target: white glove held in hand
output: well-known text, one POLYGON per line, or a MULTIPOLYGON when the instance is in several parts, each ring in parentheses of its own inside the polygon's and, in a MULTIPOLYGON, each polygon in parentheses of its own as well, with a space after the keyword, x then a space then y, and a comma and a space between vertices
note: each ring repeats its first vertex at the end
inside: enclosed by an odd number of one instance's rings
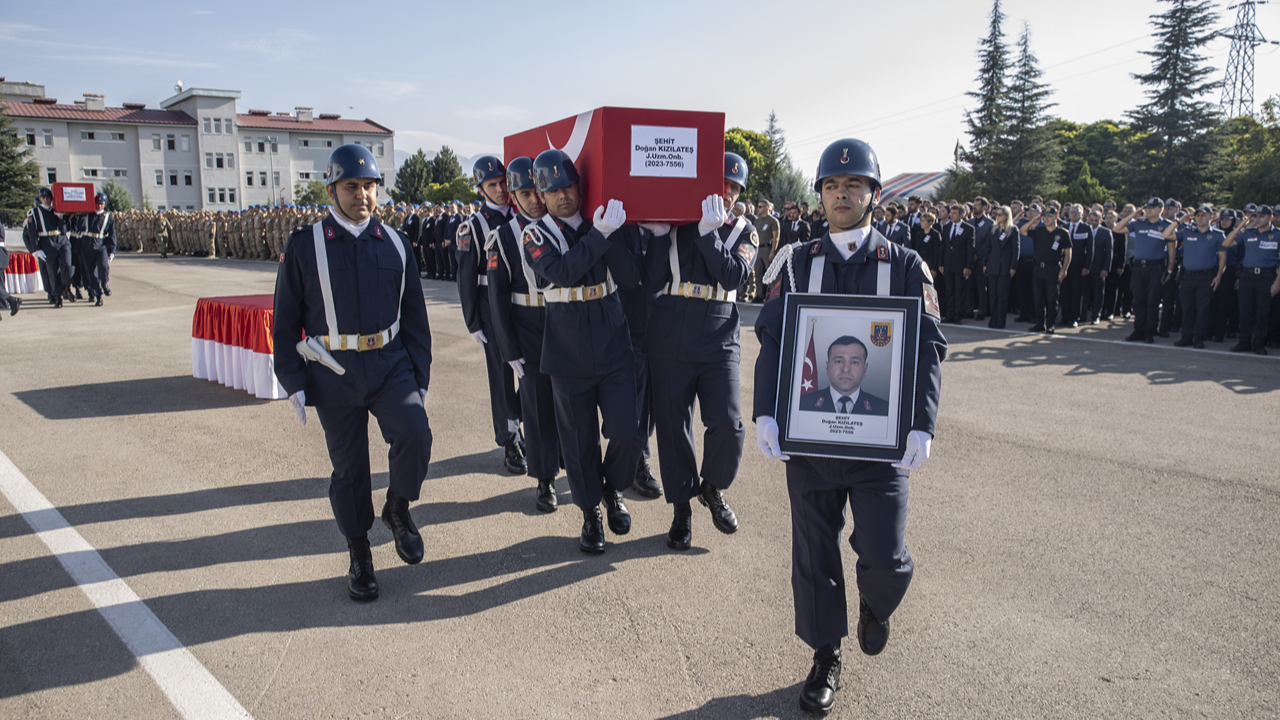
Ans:
POLYGON ((472 333, 473 339, 482 347, 488 342, 483 330, 472 333))
POLYGON ((657 237, 669 234, 671 230, 671 225, 668 223, 653 222, 649 223, 640 223, 640 227, 647 229, 656 237, 657 237))
POLYGON ((786 461, 790 459, 788 455, 784 455, 781 451, 779 441, 779 428, 773 417, 767 416, 761 416, 756 419, 757 433, 757 444, 767 459, 786 461))
POLYGON ((108 258, 109 264, 113 262, 114 258, 114 254, 109 254, 108 258))
POLYGON ((910 430, 907 440, 906 449, 902 461, 893 464, 893 467, 911 470, 917 469, 929 458, 932 436, 923 431, 910 430))
POLYGON ((525 360, 523 358, 511 361, 508 363, 512 369, 517 379, 520 379, 524 377, 524 366, 525 360))
POLYGON ((340 376, 345 374, 345 369, 324 347, 316 337, 310 337, 298 342, 296 348, 302 358, 309 362, 318 362, 327 367, 340 376))
POLYGON ((32 253, 33 256, 42 261, 46 259, 45 253, 41 250, 37 250, 32 253))
POLYGON ((299 391, 289 397, 289 401, 296 412, 302 425, 305 426, 307 421, 305 410, 305 391, 299 391))
POLYGON ((606 238, 626 223, 626 215, 621 201, 610 199, 607 205, 607 209, 603 206, 598 207, 593 217, 593 224, 606 238))
POLYGON ((702 218, 699 222, 698 228, 700 235, 704 236, 724 225, 728 218, 728 214, 724 207, 723 199, 718 195, 710 195, 702 203, 702 218))

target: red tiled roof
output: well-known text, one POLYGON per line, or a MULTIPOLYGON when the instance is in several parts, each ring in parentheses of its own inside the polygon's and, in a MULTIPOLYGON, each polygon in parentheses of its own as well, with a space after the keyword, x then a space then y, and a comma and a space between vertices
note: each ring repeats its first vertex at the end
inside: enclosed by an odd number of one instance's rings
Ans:
POLYGON ((308 123, 299 121, 292 115, 281 115, 267 116, 244 114, 236 114, 236 122, 239 127, 265 129, 292 132, 327 132, 393 135, 392 130, 371 120, 347 120, 320 118, 308 123))
POLYGON ((2 108, 5 114, 17 118, 30 118, 88 122, 98 122, 161 125, 197 125, 196 120, 183 111, 176 111, 152 109, 115 108, 109 107, 102 111, 89 111, 78 105, 49 105, 8 101, 3 101, 2 108))

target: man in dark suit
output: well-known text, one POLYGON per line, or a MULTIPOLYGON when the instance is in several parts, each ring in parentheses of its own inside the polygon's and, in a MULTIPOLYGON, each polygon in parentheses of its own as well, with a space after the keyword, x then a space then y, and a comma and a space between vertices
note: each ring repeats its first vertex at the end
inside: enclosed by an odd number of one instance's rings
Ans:
POLYGON ((880 230, 887 239, 900 245, 906 246, 910 237, 909 227, 898 219, 899 211, 897 206, 889 206, 886 211, 886 221, 884 227, 880 230))
POLYGON ((800 219, 800 210, 794 203, 786 203, 784 210, 786 219, 782 222, 780 246, 795 243, 804 243, 809 241, 811 237, 809 225, 807 221, 800 219))
MULTIPOLYGON (((973 200, 973 213, 969 221, 974 229, 973 247, 974 255, 974 270, 980 270, 984 263, 979 249, 986 247, 995 229, 994 221, 988 216, 989 204, 986 198, 979 196, 973 200)), ((966 309, 976 305, 977 311, 976 320, 983 320, 987 315, 992 313, 988 296, 988 278, 986 272, 978 272, 970 278, 966 304, 966 309)))
POLYGON ((964 305, 966 281, 972 273, 974 228, 962 220, 963 208, 957 204, 949 208, 950 221, 944 224, 940 231, 943 245, 941 264, 938 268, 945 278, 946 294, 943 321, 961 325, 961 319, 966 309, 964 305))
POLYGON ((1077 248, 1062 286, 1060 296, 1063 300, 1061 307, 1061 326, 1078 327, 1079 323, 1084 317, 1081 313, 1081 304, 1087 302, 1088 283, 1085 273, 1092 265, 1092 233, 1088 224, 1084 222, 1083 207, 1079 204, 1074 204, 1067 207, 1068 222, 1066 227, 1071 237, 1073 247, 1077 248))
POLYGON ((1083 268, 1080 321, 1087 320, 1091 324, 1099 324, 1103 308, 1105 284, 1113 264, 1113 236, 1111 231, 1101 225, 1102 215, 1098 210, 1092 210, 1088 216, 1090 255, 1089 264, 1083 268))
POLYGON ((826 372, 830 386, 802 395, 800 399, 800 410, 822 412, 837 414, 888 415, 888 402, 859 389, 868 369, 866 346, 855 337, 846 335, 838 338, 829 346, 826 372))

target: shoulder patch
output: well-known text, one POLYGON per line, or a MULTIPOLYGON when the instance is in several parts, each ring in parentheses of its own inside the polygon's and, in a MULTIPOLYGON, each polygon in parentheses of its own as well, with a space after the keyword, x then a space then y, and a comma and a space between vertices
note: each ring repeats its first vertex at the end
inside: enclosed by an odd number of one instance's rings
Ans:
POLYGON ((285 254, 282 252, 279 257, 279 263, 283 263, 285 259, 285 254))
MULTIPOLYGON (((755 243, 751 242, 743 242, 741 241, 737 244, 736 253, 747 262, 748 266, 754 265, 758 249, 755 243)), ((755 240, 755 236, 753 232, 751 240, 755 240)))
MULTIPOLYGON (((325 235, 326 239, 334 239, 336 236, 335 230, 330 226, 325 226, 325 235)), ((301 230, 301 227, 298 229, 301 230)))
POLYGON ((934 317, 935 319, 940 320, 940 307, 937 292, 935 288, 930 282, 922 286, 925 313, 934 317))
POLYGON ((822 246, 820 241, 816 242, 812 242, 808 254, 812 256, 820 255, 822 246))
POLYGON ((889 250, 887 246, 878 246, 876 255, 878 260, 884 262, 890 262, 890 254, 889 250))
POLYGON ((537 229, 530 225, 525 231, 523 235, 523 241, 524 247, 530 258, 533 262, 537 262, 548 250, 540 233, 537 229))

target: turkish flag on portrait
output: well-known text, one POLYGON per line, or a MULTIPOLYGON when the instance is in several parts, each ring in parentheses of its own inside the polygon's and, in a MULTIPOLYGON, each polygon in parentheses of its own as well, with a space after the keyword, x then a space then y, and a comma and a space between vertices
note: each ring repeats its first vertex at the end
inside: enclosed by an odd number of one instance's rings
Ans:
POLYGON ((814 334, 812 328, 809 336, 809 340, 802 371, 802 383, 801 394, 815 391, 817 388, 816 356, 814 338, 814 334))

